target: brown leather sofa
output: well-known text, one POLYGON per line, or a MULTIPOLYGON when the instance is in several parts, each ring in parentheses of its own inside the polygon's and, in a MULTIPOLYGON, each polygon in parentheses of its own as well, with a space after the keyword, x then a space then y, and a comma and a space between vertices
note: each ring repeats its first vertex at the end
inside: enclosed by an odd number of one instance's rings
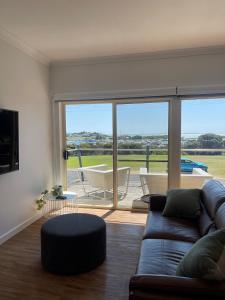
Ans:
POLYGON ((211 180, 206 183, 202 189, 201 202, 202 210, 199 219, 195 220, 163 217, 162 212, 166 202, 166 196, 154 195, 150 195, 150 211, 148 217, 141 247, 139 260, 135 276, 131 276, 129 290, 130 288, 129 299, 131 300, 152 299, 156 300, 161 299, 166 300, 171 299, 175 300, 182 299, 198 299, 202 300, 213 299, 225 299, 225 282, 217 282, 194 278, 180 277, 176 276, 176 269, 181 259, 197 240, 204 235, 217 229, 225 227, 225 187, 219 182, 215 180, 211 180))

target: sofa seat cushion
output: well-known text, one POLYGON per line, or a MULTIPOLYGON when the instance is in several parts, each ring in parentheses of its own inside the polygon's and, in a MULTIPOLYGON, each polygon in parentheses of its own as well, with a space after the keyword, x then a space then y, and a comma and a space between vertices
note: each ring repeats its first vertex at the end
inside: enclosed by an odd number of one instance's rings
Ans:
POLYGON ((167 217, 162 216, 161 212, 155 211, 149 213, 147 220, 143 239, 149 239, 147 238, 156 239, 164 239, 184 241, 191 242, 195 242, 201 237, 198 228, 198 221, 191 219, 186 219, 167 217))
POLYGON ((145 274, 168 275, 175 275, 178 266, 181 260, 184 256, 192 247, 194 243, 187 242, 159 239, 147 239, 142 241, 141 250, 139 261, 136 274, 145 274))

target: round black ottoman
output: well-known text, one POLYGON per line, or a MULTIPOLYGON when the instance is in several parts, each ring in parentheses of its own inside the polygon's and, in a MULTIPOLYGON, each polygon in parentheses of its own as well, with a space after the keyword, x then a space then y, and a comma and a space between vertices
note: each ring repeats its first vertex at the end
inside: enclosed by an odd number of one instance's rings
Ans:
POLYGON ((93 269, 102 263, 106 256, 106 225, 103 219, 95 215, 79 213, 72 214, 69 214, 57 216, 47 221, 41 228, 41 257, 42 265, 47 271, 64 275, 71 275, 89 271, 93 269))

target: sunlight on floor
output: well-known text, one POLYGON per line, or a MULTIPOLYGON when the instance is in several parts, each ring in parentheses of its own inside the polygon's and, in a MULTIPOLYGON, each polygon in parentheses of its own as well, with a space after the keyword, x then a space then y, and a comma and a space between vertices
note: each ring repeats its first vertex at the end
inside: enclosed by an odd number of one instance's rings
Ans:
POLYGON ((95 208, 81 208, 75 207, 73 208, 69 207, 65 207, 61 209, 56 211, 50 212, 47 216, 46 214, 46 218, 50 218, 59 215, 71 213, 83 213, 94 214, 99 216, 103 218, 107 223, 128 224, 145 224, 147 216, 147 213, 140 213, 128 211, 118 210, 99 209, 95 208))

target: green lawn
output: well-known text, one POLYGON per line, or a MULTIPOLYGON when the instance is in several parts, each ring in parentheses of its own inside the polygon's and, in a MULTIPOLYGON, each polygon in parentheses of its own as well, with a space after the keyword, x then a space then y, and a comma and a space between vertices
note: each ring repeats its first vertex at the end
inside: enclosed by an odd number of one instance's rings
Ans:
MULTIPOLYGON (((189 158, 194 161, 202 162, 208 165, 208 172, 212 174, 212 175, 216 177, 225 178, 225 156, 221 156, 215 155, 216 156, 190 155, 185 155, 185 157, 189 158)), ((82 156, 82 160, 83 166, 88 166, 102 164, 106 164, 112 168, 112 155, 95 155, 93 156, 82 156)), ((118 161, 118 166, 122 167, 123 166, 127 166, 131 167, 133 171, 139 172, 139 167, 145 167, 145 162, 122 162, 118 161)), ((150 171, 154 172, 167 171, 167 163, 161 163, 150 163, 150 171)), ((78 168, 79 166, 78 157, 70 157, 67 163, 67 168, 78 168)), ((119 155, 117 159, 131 159, 129 160, 145 159, 145 155, 119 155)), ((151 155, 151 160, 167 160, 167 155, 151 155)))

